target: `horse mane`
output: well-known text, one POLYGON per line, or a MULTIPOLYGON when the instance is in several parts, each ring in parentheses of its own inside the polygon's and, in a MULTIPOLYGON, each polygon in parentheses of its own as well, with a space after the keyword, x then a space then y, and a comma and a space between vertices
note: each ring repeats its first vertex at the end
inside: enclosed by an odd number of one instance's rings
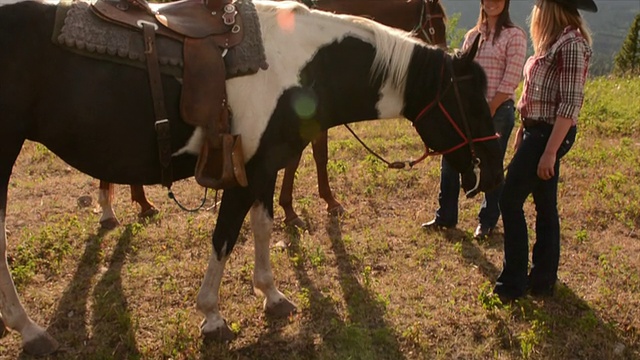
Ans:
MULTIPOLYGON (((414 37, 411 33, 384 25, 367 18, 351 15, 333 13, 325 11, 310 9, 304 4, 294 1, 261 1, 255 3, 262 13, 276 18, 281 11, 288 11, 298 16, 305 16, 320 17, 329 21, 346 22, 357 27, 361 32, 352 35, 372 44, 376 50, 371 70, 371 77, 375 78, 380 76, 397 89, 403 93, 404 85, 407 79, 408 68, 414 48, 418 46, 432 48, 414 37)), ((266 26, 276 26, 277 18, 271 24, 266 26)))
POLYGON ((347 15, 341 15, 356 24, 372 32, 375 46, 376 52, 372 67, 372 77, 383 76, 396 88, 403 90, 407 75, 410 61, 415 46, 425 46, 422 42, 416 39, 411 33, 398 29, 386 26, 367 18, 347 15))

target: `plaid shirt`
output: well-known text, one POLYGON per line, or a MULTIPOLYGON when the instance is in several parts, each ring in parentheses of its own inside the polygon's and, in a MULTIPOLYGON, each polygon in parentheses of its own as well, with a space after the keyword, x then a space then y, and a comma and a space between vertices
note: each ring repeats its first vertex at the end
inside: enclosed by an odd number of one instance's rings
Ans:
POLYGON ((503 28, 498 39, 493 44, 493 31, 487 35, 485 30, 480 31, 476 29, 472 29, 466 34, 463 49, 470 47, 478 34, 482 35, 482 40, 477 53, 475 59, 482 67, 487 75, 488 85, 486 97, 487 101, 491 101, 497 92, 509 94, 515 102, 515 91, 521 79, 522 70, 526 54, 527 42, 525 33, 519 28, 515 27, 503 28))
POLYGON ((584 88, 590 59, 592 51, 590 46, 577 29, 568 26, 559 38, 550 48, 546 54, 539 56, 531 56, 527 61, 524 68, 524 82, 523 93, 518 103, 517 108, 523 118, 533 118, 553 124, 558 116, 572 119, 575 126, 584 98, 584 88))

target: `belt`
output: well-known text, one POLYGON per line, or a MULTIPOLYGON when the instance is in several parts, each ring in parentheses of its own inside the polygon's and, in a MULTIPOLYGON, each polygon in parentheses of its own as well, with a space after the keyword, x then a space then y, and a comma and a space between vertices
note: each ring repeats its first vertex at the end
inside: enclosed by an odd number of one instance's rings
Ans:
POLYGON ((544 126, 552 126, 552 124, 541 119, 537 118, 522 118, 522 124, 523 124, 525 128, 530 128, 544 126))

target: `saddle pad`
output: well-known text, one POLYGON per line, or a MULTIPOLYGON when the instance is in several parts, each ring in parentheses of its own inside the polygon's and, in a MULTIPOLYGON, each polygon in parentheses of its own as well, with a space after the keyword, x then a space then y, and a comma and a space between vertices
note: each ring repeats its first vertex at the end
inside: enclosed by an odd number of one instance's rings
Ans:
MULTIPOLYGON (((83 0, 69 2, 63 2, 59 4, 52 38, 53 42, 67 47, 75 53, 101 60, 105 60, 146 69, 146 59, 144 53, 144 42, 141 31, 120 26, 103 20, 94 15, 90 8, 90 3, 83 0)), ((244 38, 240 44, 230 49, 224 59, 227 78, 252 74, 260 70, 268 68, 264 51, 258 17, 254 4, 249 0, 240 0, 235 3, 243 19, 244 27, 244 38)), ((156 40, 161 70, 164 74, 181 77, 184 64, 183 57, 183 47, 181 42, 161 36, 157 36, 156 40)))

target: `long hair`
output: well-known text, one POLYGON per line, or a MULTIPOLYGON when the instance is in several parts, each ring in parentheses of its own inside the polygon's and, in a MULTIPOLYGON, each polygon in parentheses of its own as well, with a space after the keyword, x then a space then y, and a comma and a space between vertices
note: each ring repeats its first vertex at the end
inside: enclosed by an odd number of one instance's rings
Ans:
MULTIPOLYGON (((510 17, 509 7, 510 5, 510 0, 505 0, 503 11, 499 15, 496 24, 495 23, 494 36, 492 41, 495 45, 495 41, 498 39, 503 28, 518 27, 512 21, 510 17)), ((479 31, 484 27, 488 26, 487 21, 487 15, 483 8, 484 0, 481 0, 480 6, 480 10, 477 22, 474 28, 479 31)), ((486 30, 491 30, 487 28, 486 30)))
POLYGON ((593 42, 589 28, 577 9, 566 7, 549 0, 537 0, 529 17, 531 38, 535 54, 540 55, 546 53, 549 49, 559 37, 567 26, 571 26, 577 28, 590 46, 593 42))

